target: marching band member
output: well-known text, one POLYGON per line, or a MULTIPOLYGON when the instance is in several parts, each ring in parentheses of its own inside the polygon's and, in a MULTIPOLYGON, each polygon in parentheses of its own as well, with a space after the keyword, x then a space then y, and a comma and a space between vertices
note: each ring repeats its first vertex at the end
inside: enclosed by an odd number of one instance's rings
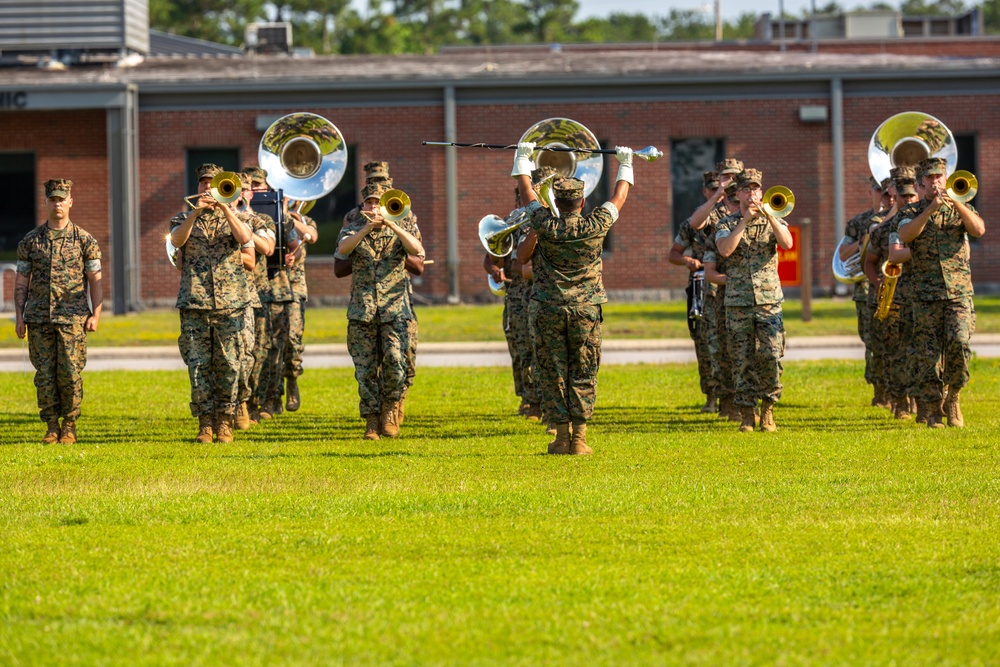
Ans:
MULTIPOLYGON (((843 240, 839 246, 840 260, 845 261, 859 252, 871 225, 872 217, 881 211, 883 194, 882 184, 871 175, 869 179, 870 187, 869 191, 871 207, 850 219, 846 224, 843 240)), ((869 308, 869 283, 867 279, 854 284, 852 299, 855 303, 858 334, 865 347, 865 379, 868 384, 875 386, 876 391, 871 405, 879 404, 883 397, 878 395, 872 368, 872 352, 869 333, 871 325, 871 314, 869 308)))
POLYGON ((306 277, 306 265, 307 245, 315 244, 319 236, 316 224, 311 218, 294 210, 289 210, 289 221, 295 231, 295 238, 289 245, 285 261, 293 298, 289 311, 288 342, 285 351, 283 369, 283 375, 286 387, 285 395, 286 409, 290 412, 297 411, 301 405, 301 397, 297 379, 303 372, 302 362, 304 350, 305 304, 308 299, 308 291, 306 277))
POLYGON ((404 393, 407 372, 406 351, 409 346, 409 322, 412 318, 412 310, 407 289, 406 266, 408 256, 416 257, 422 266, 423 246, 414 235, 390 220, 385 220, 379 212, 379 200, 387 189, 383 184, 373 183, 364 187, 362 214, 365 221, 363 225, 345 225, 338 242, 338 256, 350 259, 352 280, 350 304, 348 308, 348 348, 355 365, 355 376, 359 384, 360 414, 366 421, 365 438, 374 440, 383 435, 390 437, 398 435, 398 404, 404 393))
MULTIPOLYGON (((701 391, 707 397, 701 413, 715 413, 717 406, 717 398, 720 394, 713 368, 709 342, 710 332, 714 328, 705 317, 706 304, 715 297, 715 285, 705 280, 703 260, 706 249, 707 234, 714 233, 714 225, 709 224, 698 230, 692 229, 690 217, 680 225, 667 259, 672 264, 685 267, 689 271, 687 288, 688 330, 695 347, 701 391)), ((719 174, 715 171, 708 171, 703 174, 702 194, 707 202, 719 188, 719 174)))
POLYGON ((911 254, 910 264, 913 281, 913 298, 920 303, 913 311, 913 338, 918 354, 914 357, 915 377, 915 395, 918 405, 918 415, 926 416, 928 428, 942 428, 942 409, 949 426, 961 428, 964 424, 958 395, 969 380, 968 362, 971 356, 970 339, 974 326, 973 293, 967 243, 967 237, 980 238, 985 232, 985 223, 972 206, 951 199, 946 192, 946 160, 931 157, 918 164, 918 192, 924 198, 900 212, 897 244, 890 248, 890 261, 896 261, 900 254, 899 244, 908 246, 911 254), (948 394, 942 406, 945 388, 948 394), (943 362, 943 368, 938 366, 939 357, 943 362))
POLYGON ((18 243, 15 288, 15 328, 18 339, 27 337, 31 364, 36 370, 34 380, 41 420, 48 424, 43 443, 76 443, 76 422, 80 415, 83 392, 82 372, 87 360, 87 333, 97 331, 103 307, 101 252, 96 239, 70 220, 72 180, 54 179, 45 182, 47 221, 30 232, 18 243), (93 309, 87 303, 88 287, 93 309))
POLYGON ((757 401, 761 399, 760 426, 765 431, 776 431, 773 406, 781 397, 781 358, 784 354, 785 338, 781 305, 783 296, 777 270, 777 248, 791 249, 792 237, 785 222, 764 212, 760 203, 762 175, 757 169, 746 169, 736 176, 741 211, 721 221, 716 236, 717 253, 727 258, 725 306, 731 345, 730 351, 734 361, 735 399, 742 415, 741 432, 752 432, 755 426, 755 409, 757 401))
POLYGON ((211 443, 214 434, 219 442, 233 442, 233 422, 237 407, 242 348, 241 338, 245 323, 246 306, 250 301, 250 281, 243 261, 255 262, 251 229, 235 215, 232 205, 219 203, 208 192, 211 180, 221 169, 213 164, 203 164, 197 170, 200 196, 193 210, 176 215, 170 221, 171 241, 175 247, 183 249, 180 286, 176 307, 180 310, 181 332, 178 342, 181 354, 188 368, 191 387, 191 412, 200 420, 196 443, 211 443))
POLYGON ((586 442, 586 425, 593 412, 601 351, 602 304, 607 301, 602 279, 601 257, 604 238, 615 222, 634 181, 632 163, 633 153, 630 148, 618 147, 615 152, 620 164, 613 196, 585 217, 581 215, 584 204, 584 182, 575 178, 560 178, 552 186, 559 217, 540 205, 531 183, 533 142, 520 142, 517 147, 512 176, 517 179, 521 199, 529 208, 531 219, 527 243, 535 240, 532 264, 533 278, 531 316, 535 323, 539 344, 536 353, 541 394, 547 402, 546 413, 555 421, 556 436, 547 449, 549 454, 589 454, 593 452, 586 442))

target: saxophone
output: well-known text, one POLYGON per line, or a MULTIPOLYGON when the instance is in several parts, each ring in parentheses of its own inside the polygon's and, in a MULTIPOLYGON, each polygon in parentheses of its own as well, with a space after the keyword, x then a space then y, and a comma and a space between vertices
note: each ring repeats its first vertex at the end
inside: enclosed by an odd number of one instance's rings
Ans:
POLYGON ((902 265, 887 261, 882 262, 881 271, 883 278, 878 289, 878 299, 877 308, 874 318, 881 320, 887 320, 893 301, 894 293, 899 279, 902 274, 902 265))

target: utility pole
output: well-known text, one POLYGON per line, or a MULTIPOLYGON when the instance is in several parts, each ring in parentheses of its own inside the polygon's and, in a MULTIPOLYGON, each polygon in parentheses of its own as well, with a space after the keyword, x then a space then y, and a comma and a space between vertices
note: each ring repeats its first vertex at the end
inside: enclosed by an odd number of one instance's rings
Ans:
POLYGON ((721 42, 723 38, 723 26, 721 14, 721 0, 715 0, 715 42, 721 42))

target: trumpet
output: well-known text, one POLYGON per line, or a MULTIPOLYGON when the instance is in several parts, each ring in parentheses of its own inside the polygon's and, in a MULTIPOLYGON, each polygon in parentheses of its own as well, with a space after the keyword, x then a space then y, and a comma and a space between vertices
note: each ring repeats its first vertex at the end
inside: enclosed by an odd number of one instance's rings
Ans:
MULTIPOLYGON (((218 203, 227 204, 232 202, 239 198, 242 188, 238 175, 233 172, 223 171, 214 176, 209 187, 209 193, 218 203)), ((183 198, 193 208, 198 208, 192 200, 201 198, 205 193, 197 193, 183 198)))

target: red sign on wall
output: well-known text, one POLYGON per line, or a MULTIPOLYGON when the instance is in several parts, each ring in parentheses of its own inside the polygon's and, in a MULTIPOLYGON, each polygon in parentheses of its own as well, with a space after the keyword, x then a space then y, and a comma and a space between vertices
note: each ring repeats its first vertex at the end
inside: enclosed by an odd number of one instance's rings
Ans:
POLYGON ((801 286, 801 260, 800 247, 801 229, 797 226, 789 225, 788 229, 792 237, 792 246, 790 250, 785 250, 778 246, 778 272, 780 281, 782 286, 801 286))

